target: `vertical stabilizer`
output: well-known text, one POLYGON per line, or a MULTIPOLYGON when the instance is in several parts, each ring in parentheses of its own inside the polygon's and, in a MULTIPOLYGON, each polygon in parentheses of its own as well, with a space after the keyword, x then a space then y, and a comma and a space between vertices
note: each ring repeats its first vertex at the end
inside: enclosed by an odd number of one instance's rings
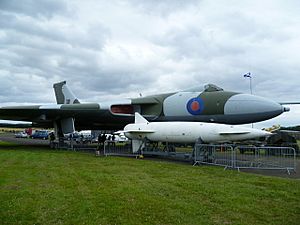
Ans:
POLYGON ((136 111, 135 116, 135 123, 148 123, 148 121, 142 116, 138 113, 136 111))
POLYGON ((66 81, 61 81, 63 82, 55 83, 53 86, 56 98, 57 104, 77 104, 81 103, 79 101, 74 94, 68 87, 66 83, 66 81))

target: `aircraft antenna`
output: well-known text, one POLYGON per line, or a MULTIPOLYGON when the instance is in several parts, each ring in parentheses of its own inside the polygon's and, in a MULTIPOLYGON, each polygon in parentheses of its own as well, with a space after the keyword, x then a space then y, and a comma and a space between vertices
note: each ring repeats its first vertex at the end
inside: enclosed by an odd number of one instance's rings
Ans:
POLYGON ((250 91, 251 95, 253 94, 252 89, 252 77, 250 72, 247 73, 243 75, 245 79, 246 78, 249 78, 250 91))
MULTIPOLYGON (((246 78, 249 78, 250 91, 251 95, 253 94, 252 87, 252 77, 250 72, 247 73, 243 75, 245 79, 246 78)), ((251 125, 252 129, 254 126, 253 122, 251 125)))

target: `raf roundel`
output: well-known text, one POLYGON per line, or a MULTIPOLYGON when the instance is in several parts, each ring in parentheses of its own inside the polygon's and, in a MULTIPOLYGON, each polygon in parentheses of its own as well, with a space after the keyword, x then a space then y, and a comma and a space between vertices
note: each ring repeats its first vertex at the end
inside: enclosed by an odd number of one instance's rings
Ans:
POLYGON ((193 98, 188 101, 187 105, 187 109, 190 114, 194 115, 198 115, 202 113, 204 107, 204 103, 202 99, 198 97, 197 98, 193 98))

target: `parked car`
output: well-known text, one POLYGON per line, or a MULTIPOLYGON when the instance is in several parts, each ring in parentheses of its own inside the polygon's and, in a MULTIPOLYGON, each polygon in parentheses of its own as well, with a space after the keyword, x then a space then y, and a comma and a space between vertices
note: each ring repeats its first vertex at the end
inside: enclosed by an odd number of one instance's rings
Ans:
POLYGON ((92 135, 87 133, 79 132, 73 132, 75 133, 65 135, 65 139, 69 140, 73 139, 72 140, 78 144, 81 143, 81 144, 85 144, 94 143, 92 142, 93 138, 92 135))
POLYGON ((45 140, 49 138, 49 132, 46 130, 38 130, 34 132, 30 137, 33 139, 43 139, 45 140))
POLYGON ((27 138, 28 136, 28 134, 24 132, 19 132, 15 134, 15 137, 18 138, 27 138))

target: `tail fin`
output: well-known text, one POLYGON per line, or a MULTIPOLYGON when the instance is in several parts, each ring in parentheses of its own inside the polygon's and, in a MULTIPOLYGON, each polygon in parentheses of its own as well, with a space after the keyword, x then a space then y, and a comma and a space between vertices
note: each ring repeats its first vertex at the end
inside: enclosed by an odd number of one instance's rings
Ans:
POLYGON ((76 97, 73 92, 69 89, 66 83, 66 81, 61 81, 63 82, 55 83, 53 86, 55 93, 57 104, 80 104, 80 102, 76 97))
POLYGON ((137 112, 135 112, 135 123, 149 123, 144 117, 137 112))

